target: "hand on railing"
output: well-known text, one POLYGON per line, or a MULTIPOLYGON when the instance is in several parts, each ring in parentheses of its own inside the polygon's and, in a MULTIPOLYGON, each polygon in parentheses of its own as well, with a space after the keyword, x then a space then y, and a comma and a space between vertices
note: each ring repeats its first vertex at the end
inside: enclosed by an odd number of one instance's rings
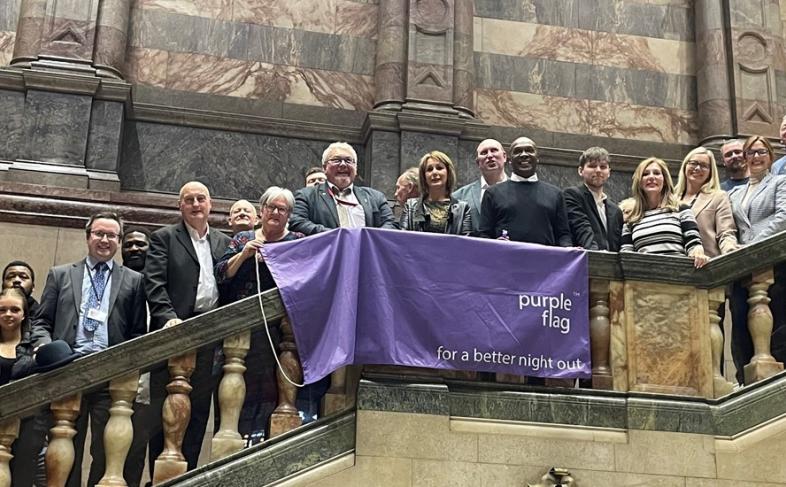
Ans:
POLYGON ((168 320, 165 324, 163 328, 167 328, 172 327, 178 325, 183 322, 183 320, 178 318, 175 318, 168 320))
POLYGON ((705 265, 709 262, 710 258, 704 252, 700 247, 690 255, 694 260, 694 267, 698 269, 705 265))

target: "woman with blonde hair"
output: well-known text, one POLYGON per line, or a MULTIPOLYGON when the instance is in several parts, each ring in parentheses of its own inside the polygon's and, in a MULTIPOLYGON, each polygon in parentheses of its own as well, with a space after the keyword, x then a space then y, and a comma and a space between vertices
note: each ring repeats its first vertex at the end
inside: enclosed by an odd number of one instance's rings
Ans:
POLYGON ((689 206, 692 210, 696 219, 705 252, 710 258, 736 250, 738 246, 736 234, 737 230, 732 213, 731 203, 725 192, 721 190, 715 158, 712 152, 704 147, 698 147, 688 153, 682 163, 675 192, 681 203, 689 206))
POLYGON ((648 158, 640 163, 634 173, 631 190, 633 200, 629 215, 623 226, 621 251, 662 254, 667 255, 686 255, 693 258, 695 267, 700 268, 709 260, 703 250, 699 230, 689 205, 682 205, 674 194, 672 182, 668 167, 663 160, 656 158, 648 158))
POLYGON ((469 235, 472 230, 470 209, 467 202, 454 199, 451 194, 456 184, 456 175, 454 166, 450 158, 441 151, 432 151, 422 157, 418 166, 419 175, 420 197, 407 199, 401 218, 401 228, 405 230, 460 235, 469 235))

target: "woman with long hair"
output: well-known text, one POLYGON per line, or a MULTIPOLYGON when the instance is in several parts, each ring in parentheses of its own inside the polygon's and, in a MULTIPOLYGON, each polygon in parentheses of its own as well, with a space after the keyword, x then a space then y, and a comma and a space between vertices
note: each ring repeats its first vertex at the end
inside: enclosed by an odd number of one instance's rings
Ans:
POLYGON ((669 255, 680 255, 692 257, 696 268, 702 267, 708 260, 703 248, 697 224, 690 207, 686 205, 681 205, 674 193, 671 177, 666 162, 657 158, 648 158, 641 162, 634 173, 631 190, 632 194, 632 202, 629 214, 623 226, 621 251, 631 251, 669 255))

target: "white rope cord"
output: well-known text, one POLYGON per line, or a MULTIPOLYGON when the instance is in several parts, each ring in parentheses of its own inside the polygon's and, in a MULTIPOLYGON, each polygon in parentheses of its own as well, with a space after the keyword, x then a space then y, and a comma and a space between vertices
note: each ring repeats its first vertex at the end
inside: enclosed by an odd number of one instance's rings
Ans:
MULTIPOLYGON (((301 388, 305 386, 305 382, 299 383, 294 382, 286 373, 282 366, 276 351, 268 325, 268 323, 261 296, 261 282, 258 262, 256 262, 255 268, 257 291, 258 304, 262 315, 264 326, 273 356, 282 375, 289 383, 296 387, 301 388)), ((255 258, 257 258, 259 254, 255 254, 255 258)))

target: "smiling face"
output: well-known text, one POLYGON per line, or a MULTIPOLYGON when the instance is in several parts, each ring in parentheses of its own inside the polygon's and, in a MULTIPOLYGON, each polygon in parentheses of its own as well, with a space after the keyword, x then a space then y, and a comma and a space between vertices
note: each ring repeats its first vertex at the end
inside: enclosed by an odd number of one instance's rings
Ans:
POLYGON ((745 159, 743 153, 743 141, 734 140, 723 145, 721 150, 724 167, 733 173, 744 171, 746 167, 745 159))
POLYGON ((688 185, 696 190, 705 184, 710 178, 712 174, 712 162, 707 154, 695 154, 685 163, 684 170, 684 175, 688 185))
POLYGON ((538 158, 537 148, 531 139, 524 137, 520 137, 511 144, 510 151, 510 156, 511 168, 514 173, 523 178, 529 178, 537 172, 538 158))
POLYGON ((240 200, 235 202, 230 209, 228 221, 233 234, 236 234, 242 231, 252 230, 257 222, 257 214, 252 204, 246 200, 240 200))
POLYGON ((203 184, 196 182, 190 182, 183 186, 180 193, 179 207, 182 217, 188 225, 197 230, 201 231, 205 229, 212 206, 210 195, 208 189, 203 184))
POLYGON ((328 181, 340 189, 344 189, 348 187, 353 183, 356 176, 357 168, 357 162, 349 151, 343 148, 338 147, 332 149, 323 166, 328 181))
POLYGON ((605 183, 610 178, 610 169, 608 161, 609 160, 603 159, 588 160, 585 165, 579 167, 578 172, 587 186, 596 191, 601 191, 605 183))
POLYGON ((641 183, 641 187, 645 195, 648 199, 662 196, 664 185, 664 176, 660 167, 655 161, 646 166, 642 174, 641 183))
POLYGON ((765 144, 759 140, 750 145, 744 153, 745 160, 752 175, 759 175, 769 170, 772 162, 769 151, 765 144))
POLYGON ((285 230, 289 218, 290 210, 287 201, 282 195, 269 201, 260 209, 262 224, 262 230, 265 235, 277 235, 285 230))
POLYGON ((103 218, 94 219, 87 237, 88 255, 98 262, 106 262, 113 258, 119 247, 120 231, 120 226, 118 222, 112 219, 103 218))
POLYGON ((19 294, 6 292, 0 295, 0 326, 4 332, 14 332, 20 329, 25 317, 25 304, 23 298, 19 294))
POLYGON ((121 253, 124 265, 136 271, 142 271, 145 265, 146 255, 149 248, 149 242, 148 238, 143 232, 127 232, 124 237, 122 243, 121 253))

